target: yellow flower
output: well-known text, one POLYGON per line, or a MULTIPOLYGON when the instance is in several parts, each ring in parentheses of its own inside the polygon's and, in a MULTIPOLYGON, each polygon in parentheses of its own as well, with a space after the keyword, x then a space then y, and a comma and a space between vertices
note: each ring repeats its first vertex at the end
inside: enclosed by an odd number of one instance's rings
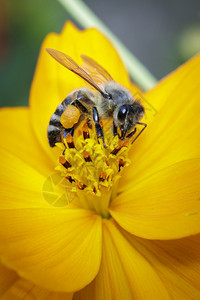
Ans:
MULTIPOLYGON (((84 82, 74 74, 63 68, 48 55, 45 48, 53 48, 66 53, 80 64, 80 54, 85 54, 93 58, 106 68, 115 80, 135 93, 136 89, 130 81, 127 73, 116 51, 107 39, 94 28, 80 32, 71 23, 67 23, 61 34, 49 34, 43 43, 31 90, 30 108, 5 108, 0 111, 1 134, 0 161, 1 168, 0 183, 1 196, 0 207, 0 252, 2 264, 0 268, 0 294, 3 299, 152 299, 200 299, 200 240, 198 234, 200 230, 200 146, 199 135, 200 121, 198 117, 200 106, 200 55, 196 57, 159 83, 155 88, 143 96, 158 112, 155 117, 148 118, 148 127, 138 140, 133 145, 129 153, 130 166, 123 169, 118 186, 106 193, 106 186, 101 196, 82 191, 74 192, 67 188, 64 199, 70 201, 69 205, 57 205, 53 202, 47 201, 46 195, 50 189, 60 153, 60 148, 49 148, 46 131, 50 118, 58 105, 73 89, 83 86, 84 82), (49 190, 45 190, 46 184, 49 190)), ((65 188, 59 186, 57 194, 61 196, 65 188)), ((49 200, 54 194, 49 192, 49 200)))

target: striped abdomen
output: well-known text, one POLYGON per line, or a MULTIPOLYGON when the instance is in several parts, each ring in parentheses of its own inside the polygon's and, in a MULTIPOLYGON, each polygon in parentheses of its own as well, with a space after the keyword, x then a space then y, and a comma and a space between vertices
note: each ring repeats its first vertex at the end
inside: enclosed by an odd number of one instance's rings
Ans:
POLYGON ((60 118, 63 113, 68 105, 72 103, 73 99, 71 95, 70 95, 66 97, 65 100, 60 103, 57 108, 53 115, 51 117, 47 130, 48 138, 50 146, 53 147, 56 145, 54 144, 62 141, 61 138, 64 133, 64 128, 60 122, 60 118))

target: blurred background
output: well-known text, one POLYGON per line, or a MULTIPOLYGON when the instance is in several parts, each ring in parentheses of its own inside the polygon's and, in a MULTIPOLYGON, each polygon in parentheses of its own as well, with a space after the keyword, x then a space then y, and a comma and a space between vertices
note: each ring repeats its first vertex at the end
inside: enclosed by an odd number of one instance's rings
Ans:
MULTIPOLYGON (((122 0, 83 0, 108 27, 151 72, 158 80, 162 78, 200 50, 200 0, 194 0, 122 0)), ((0 0, 0 106, 28 105, 29 92, 40 47, 45 35, 50 32, 60 32, 66 20, 71 19, 59 2, 55 0, 17 0, 0 0)))

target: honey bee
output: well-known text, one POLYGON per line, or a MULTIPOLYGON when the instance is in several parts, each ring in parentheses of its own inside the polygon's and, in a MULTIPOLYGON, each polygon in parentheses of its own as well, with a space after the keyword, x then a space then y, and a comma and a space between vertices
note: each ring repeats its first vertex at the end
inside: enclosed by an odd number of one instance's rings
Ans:
POLYGON ((47 52, 57 61, 62 65, 82 78, 95 89, 91 89, 83 87, 73 90, 59 105, 51 117, 48 127, 48 138, 50 146, 54 147, 56 143, 61 142, 63 137, 66 137, 69 133, 73 136, 74 132, 84 119, 91 126, 94 122, 97 138, 101 138, 104 143, 104 135, 100 120, 110 119, 111 121, 113 134, 114 136, 118 135, 121 140, 132 137, 136 131, 136 125, 138 124, 143 126, 142 130, 132 142, 134 142, 146 127, 147 125, 144 123, 139 122, 144 114, 144 108, 125 87, 114 81, 110 74, 100 65, 91 58, 85 55, 81 56, 84 63, 82 67, 81 67, 68 55, 54 49, 46 48, 47 52))

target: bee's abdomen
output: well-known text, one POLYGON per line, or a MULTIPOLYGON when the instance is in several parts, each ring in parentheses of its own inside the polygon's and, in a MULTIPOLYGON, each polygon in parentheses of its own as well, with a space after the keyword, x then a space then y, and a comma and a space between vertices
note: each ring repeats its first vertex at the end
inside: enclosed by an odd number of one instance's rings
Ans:
POLYGON ((61 134, 62 130, 59 128, 55 126, 51 125, 49 125, 47 130, 49 143, 51 147, 54 147, 55 145, 55 143, 57 143, 61 142, 61 134))
POLYGON ((47 130, 48 138, 50 146, 53 147, 55 146, 55 143, 62 142, 61 137, 63 133, 64 129, 61 123, 60 122, 60 118, 63 113, 68 105, 72 102, 71 99, 72 98, 68 96, 63 102, 59 104, 56 110, 52 116, 51 117, 47 130))

